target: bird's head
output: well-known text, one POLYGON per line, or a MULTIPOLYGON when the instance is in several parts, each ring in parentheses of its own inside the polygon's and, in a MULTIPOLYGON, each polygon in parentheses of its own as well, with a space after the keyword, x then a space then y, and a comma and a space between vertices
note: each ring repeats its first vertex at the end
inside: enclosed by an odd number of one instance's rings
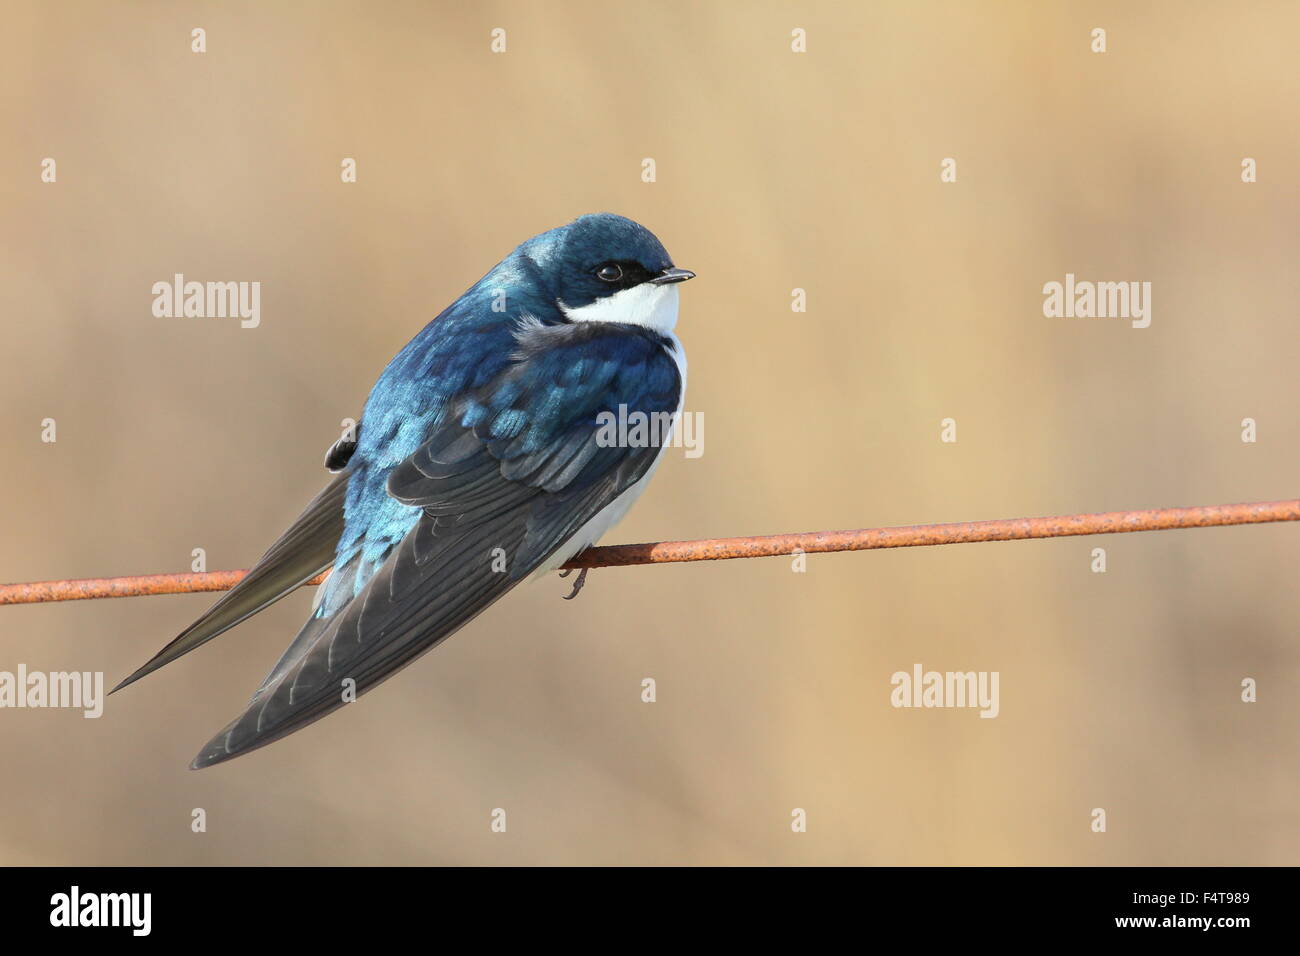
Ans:
POLYGON ((676 267, 660 241, 650 230, 627 218, 609 213, 590 214, 529 240, 519 250, 541 269, 561 310, 570 321, 608 321, 647 326, 663 333, 672 330, 677 312, 677 284, 694 277, 694 273, 676 267))

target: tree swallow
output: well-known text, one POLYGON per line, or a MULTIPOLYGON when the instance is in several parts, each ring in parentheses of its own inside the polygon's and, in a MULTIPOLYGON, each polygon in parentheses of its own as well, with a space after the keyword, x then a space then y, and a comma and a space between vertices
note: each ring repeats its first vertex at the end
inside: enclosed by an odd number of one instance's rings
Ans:
POLYGON ((660 241, 640 224, 613 214, 594 214, 525 241, 439 315, 396 355, 372 387, 358 428, 327 451, 326 466, 336 476, 234 589, 116 689, 133 682, 256 614, 326 569, 332 571, 318 592, 313 613, 242 712, 204 747, 190 766, 199 769, 261 747, 306 726, 380 683, 448 637, 525 579, 555 569, 595 542, 624 516, 654 473, 670 435, 654 434, 640 448, 604 441, 597 421, 614 413, 680 416, 686 379, 686 356, 675 334, 679 283, 695 275, 675 266, 660 241))

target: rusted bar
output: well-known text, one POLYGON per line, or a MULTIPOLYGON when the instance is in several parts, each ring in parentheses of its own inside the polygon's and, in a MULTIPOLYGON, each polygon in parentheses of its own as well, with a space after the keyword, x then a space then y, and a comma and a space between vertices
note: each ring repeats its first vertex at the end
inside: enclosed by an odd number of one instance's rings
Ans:
POLYGON ((1300 520, 1300 498, 1280 501, 1081 514, 855 530, 813 532, 765 536, 621 545, 594 548, 570 562, 566 567, 599 567, 790 555, 798 549, 806 553, 852 551, 1041 538, 1238 525, 1300 520))
MULTIPOLYGON (((1253 524, 1300 520, 1300 498, 1279 501, 1111 512, 855 530, 828 531, 747 537, 618 545, 591 548, 564 567, 590 568, 790 555, 795 552, 814 553, 879 549, 1253 524)), ((0 585, 0 605, 227 590, 247 573, 243 570, 36 582, 0 585)), ((308 583, 320 584, 324 575, 308 583)))
MULTIPOLYGON (((167 573, 117 577, 48 581, 0 585, 0 605, 65 601, 229 590, 247 574, 247 570, 226 570, 210 572, 167 573)), ((322 575, 309 583, 318 584, 325 579, 322 575)))

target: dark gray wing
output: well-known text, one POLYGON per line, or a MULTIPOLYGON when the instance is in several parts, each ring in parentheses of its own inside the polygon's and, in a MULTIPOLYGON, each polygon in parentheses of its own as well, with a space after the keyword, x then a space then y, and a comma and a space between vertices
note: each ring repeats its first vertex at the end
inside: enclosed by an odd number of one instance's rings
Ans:
POLYGON ((340 611, 314 616, 244 711, 206 745, 191 765, 198 769, 268 744, 316 720, 378 684, 455 632, 529 575, 605 507, 643 476, 660 453, 660 440, 637 447, 608 446, 598 434, 597 411, 621 405, 652 413, 676 411, 681 391, 680 375, 659 341, 651 341, 639 366, 624 359, 608 367, 589 361, 586 367, 598 379, 569 390, 568 402, 540 402, 541 395, 555 392, 557 376, 524 362, 461 403, 420 449, 392 470, 386 485, 389 496, 422 510, 416 523, 340 611), (529 409, 564 410, 543 426, 529 409))
POLYGON ((115 687, 115 692, 149 674, 219 635, 274 603, 332 565, 336 547, 344 526, 344 503, 349 476, 345 473, 335 477, 237 585, 227 593, 202 616, 149 660, 115 687))

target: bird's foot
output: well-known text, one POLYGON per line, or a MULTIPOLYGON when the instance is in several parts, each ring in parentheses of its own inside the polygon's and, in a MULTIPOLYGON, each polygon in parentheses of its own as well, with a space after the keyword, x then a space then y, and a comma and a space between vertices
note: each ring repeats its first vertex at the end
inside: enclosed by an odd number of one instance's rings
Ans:
MULTIPOLYGON (((568 600, 575 599, 583 587, 586 579, 589 568, 581 568, 574 583, 571 592, 563 599, 568 600)), ((559 573, 560 578, 566 578, 572 573, 573 569, 569 569, 559 573)))

